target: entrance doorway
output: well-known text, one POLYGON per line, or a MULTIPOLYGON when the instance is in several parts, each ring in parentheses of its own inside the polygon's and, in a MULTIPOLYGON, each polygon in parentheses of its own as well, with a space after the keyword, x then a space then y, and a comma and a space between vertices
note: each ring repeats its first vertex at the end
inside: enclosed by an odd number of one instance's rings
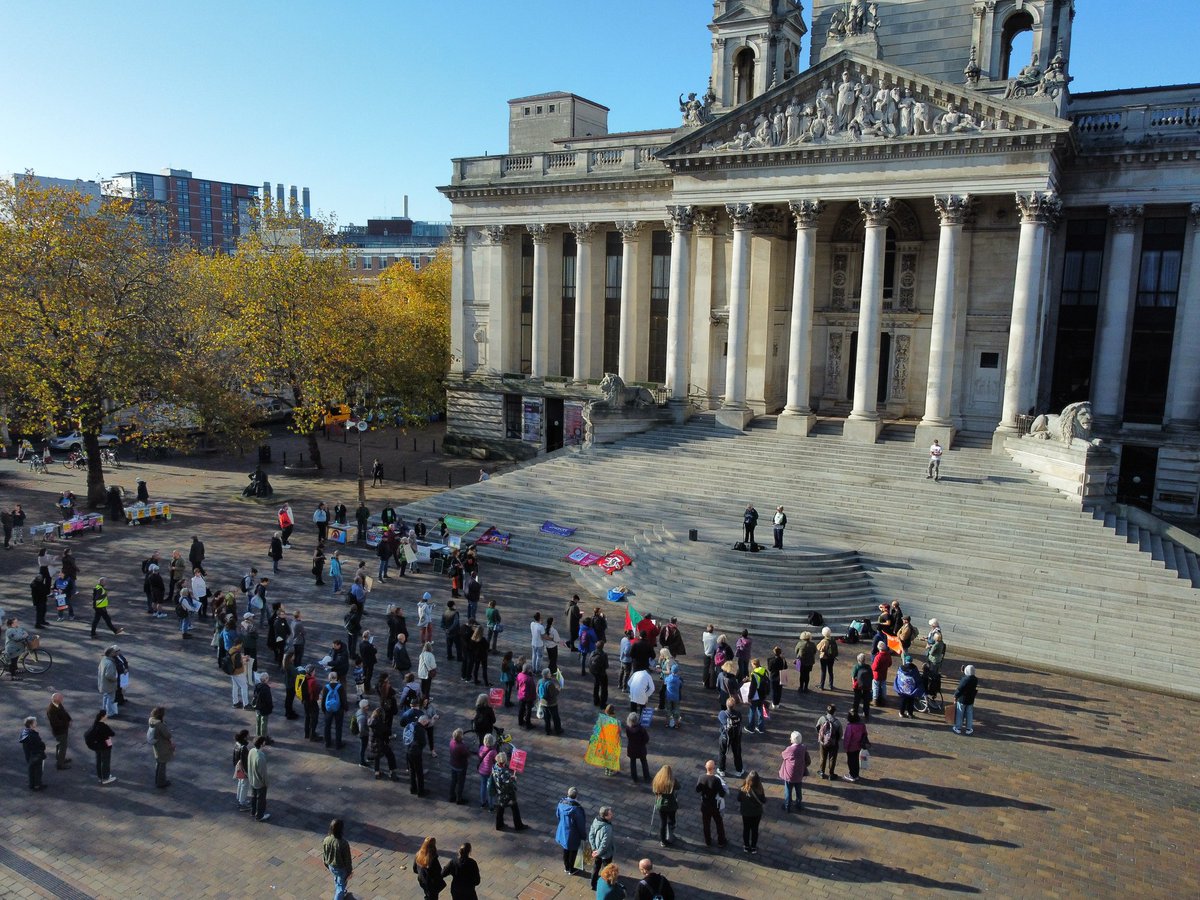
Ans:
POLYGON ((1122 447, 1118 479, 1117 502, 1129 504, 1149 511, 1152 506, 1159 448, 1126 444, 1122 447))
MULTIPOLYGON (((890 368, 890 353, 891 335, 887 332, 882 332, 880 338, 880 344, 878 374, 877 403, 886 403, 890 368)), ((856 375, 858 332, 852 332, 850 341, 847 384, 847 399, 853 401, 856 375)))
POLYGON ((546 451, 550 452, 564 447, 564 400, 557 398, 545 398, 545 415, 546 451))

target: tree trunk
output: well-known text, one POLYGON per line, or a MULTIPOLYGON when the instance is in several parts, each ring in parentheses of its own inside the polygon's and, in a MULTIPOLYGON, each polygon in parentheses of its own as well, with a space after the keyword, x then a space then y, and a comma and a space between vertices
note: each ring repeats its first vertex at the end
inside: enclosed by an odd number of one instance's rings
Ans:
POLYGON ((320 445, 317 439, 317 432, 314 430, 306 434, 311 462, 311 465, 319 469, 323 468, 321 457, 320 445))
POLYGON ((107 494, 97 432, 89 430, 83 432, 83 446, 88 459, 87 474, 87 504, 91 509, 100 508, 106 506, 107 494))

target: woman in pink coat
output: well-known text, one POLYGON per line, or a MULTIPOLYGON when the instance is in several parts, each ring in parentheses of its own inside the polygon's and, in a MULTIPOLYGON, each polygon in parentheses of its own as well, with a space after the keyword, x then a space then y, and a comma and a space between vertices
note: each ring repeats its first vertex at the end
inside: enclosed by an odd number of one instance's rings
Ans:
POLYGON ((789 746, 782 751, 782 761, 779 771, 779 777, 783 781, 785 789, 784 811, 791 812, 793 804, 792 798, 795 794, 795 808, 798 812, 802 806, 802 779, 807 774, 811 758, 802 741, 801 732, 797 730, 791 733, 789 746))
POLYGON ((532 663, 525 662, 516 678, 518 705, 518 723, 525 728, 532 728, 531 721, 534 703, 536 699, 536 684, 537 680, 533 673, 532 663))
POLYGON ((860 753, 871 746, 866 727, 859 719, 858 715, 852 711, 848 716, 843 735, 843 747, 846 753, 849 773, 843 776, 843 780, 854 782, 860 778, 860 753))

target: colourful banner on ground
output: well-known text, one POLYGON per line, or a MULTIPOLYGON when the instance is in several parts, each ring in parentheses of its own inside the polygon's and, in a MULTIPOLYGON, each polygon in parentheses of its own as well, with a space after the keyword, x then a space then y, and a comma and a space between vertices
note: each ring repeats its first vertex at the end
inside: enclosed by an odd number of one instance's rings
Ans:
POLYGON ((479 524, 479 520, 456 516, 446 515, 444 519, 448 529, 452 532, 458 534, 467 534, 479 524))
POLYGON ((512 536, 511 533, 502 533, 497 530, 495 526, 490 526, 476 541, 477 544, 493 545, 500 545, 507 549, 512 536))
POLYGON ((598 716, 585 753, 585 763, 591 765, 611 770, 619 770, 621 764, 620 723, 616 718, 601 713, 598 716))
POLYGON ((632 558, 619 548, 616 548, 599 561, 598 565, 605 570, 606 574, 611 574, 621 570, 632 563, 632 558))
POLYGON ((577 547, 564 557, 565 560, 570 561, 580 566, 589 566, 596 563, 602 559, 601 555, 590 552, 581 547, 577 547))
POLYGON ((566 537, 574 535, 577 529, 572 527, 560 526, 548 520, 540 528, 540 532, 559 536, 566 537))

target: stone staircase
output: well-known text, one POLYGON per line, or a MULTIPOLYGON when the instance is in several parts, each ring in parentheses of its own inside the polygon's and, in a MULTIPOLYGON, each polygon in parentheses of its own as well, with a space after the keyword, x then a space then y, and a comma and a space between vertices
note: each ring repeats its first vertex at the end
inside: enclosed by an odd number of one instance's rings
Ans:
POLYGON ((840 420, 822 420, 807 440, 780 435, 771 416, 756 420, 745 434, 719 428, 711 414, 700 414, 685 425, 661 428, 608 446, 568 451, 410 506, 405 516, 470 515, 514 534, 509 551, 484 547, 481 554, 521 565, 572 573, 585 589, 601 599, 607 586, 627 585, 637 609, 717 624, 723 631, 749 629, 788 644, 814 609, 837 629, 885 599, 897 598, 921 628, 931 616, 940 618, 955 656, 972 651, 1051 668, 1200 695, 1200 667, 1187 642, 1200 622, 1192 583, 1166 567, 1166 547, 1147 553, 1112 524, 1081 511, 1007 458, 993 456, 984 442, 960 441, 943 456, 941 482, 924 479, 925 449, 914 447, 912 426, 889 425, 875 446, 843 443, 840 420), (634 566, 609 578, 562 560, 577 545, 601 554, 620 546, 634 558, 634 566), (760 509, 759 541, 769 548, 758 554, 732 552, 746 501, 760 509), (770 516, 779 502, 790 516, 784 551, 770 550, 770 516), (539 533, 546 519, 579 528, 569 539, 539 533))
POLYGON ((1200 588, 1200 561, 1195 552, 1170 538, 1160 536, 1131 522, 1125 517, 1111 510, 1098 509, 1093 512, 1095 518, 1102 520, 1106 526, 1155 560, 1162 561, 1166 569, 1175 572, 1178 578, 1196 588, 1200 588))

